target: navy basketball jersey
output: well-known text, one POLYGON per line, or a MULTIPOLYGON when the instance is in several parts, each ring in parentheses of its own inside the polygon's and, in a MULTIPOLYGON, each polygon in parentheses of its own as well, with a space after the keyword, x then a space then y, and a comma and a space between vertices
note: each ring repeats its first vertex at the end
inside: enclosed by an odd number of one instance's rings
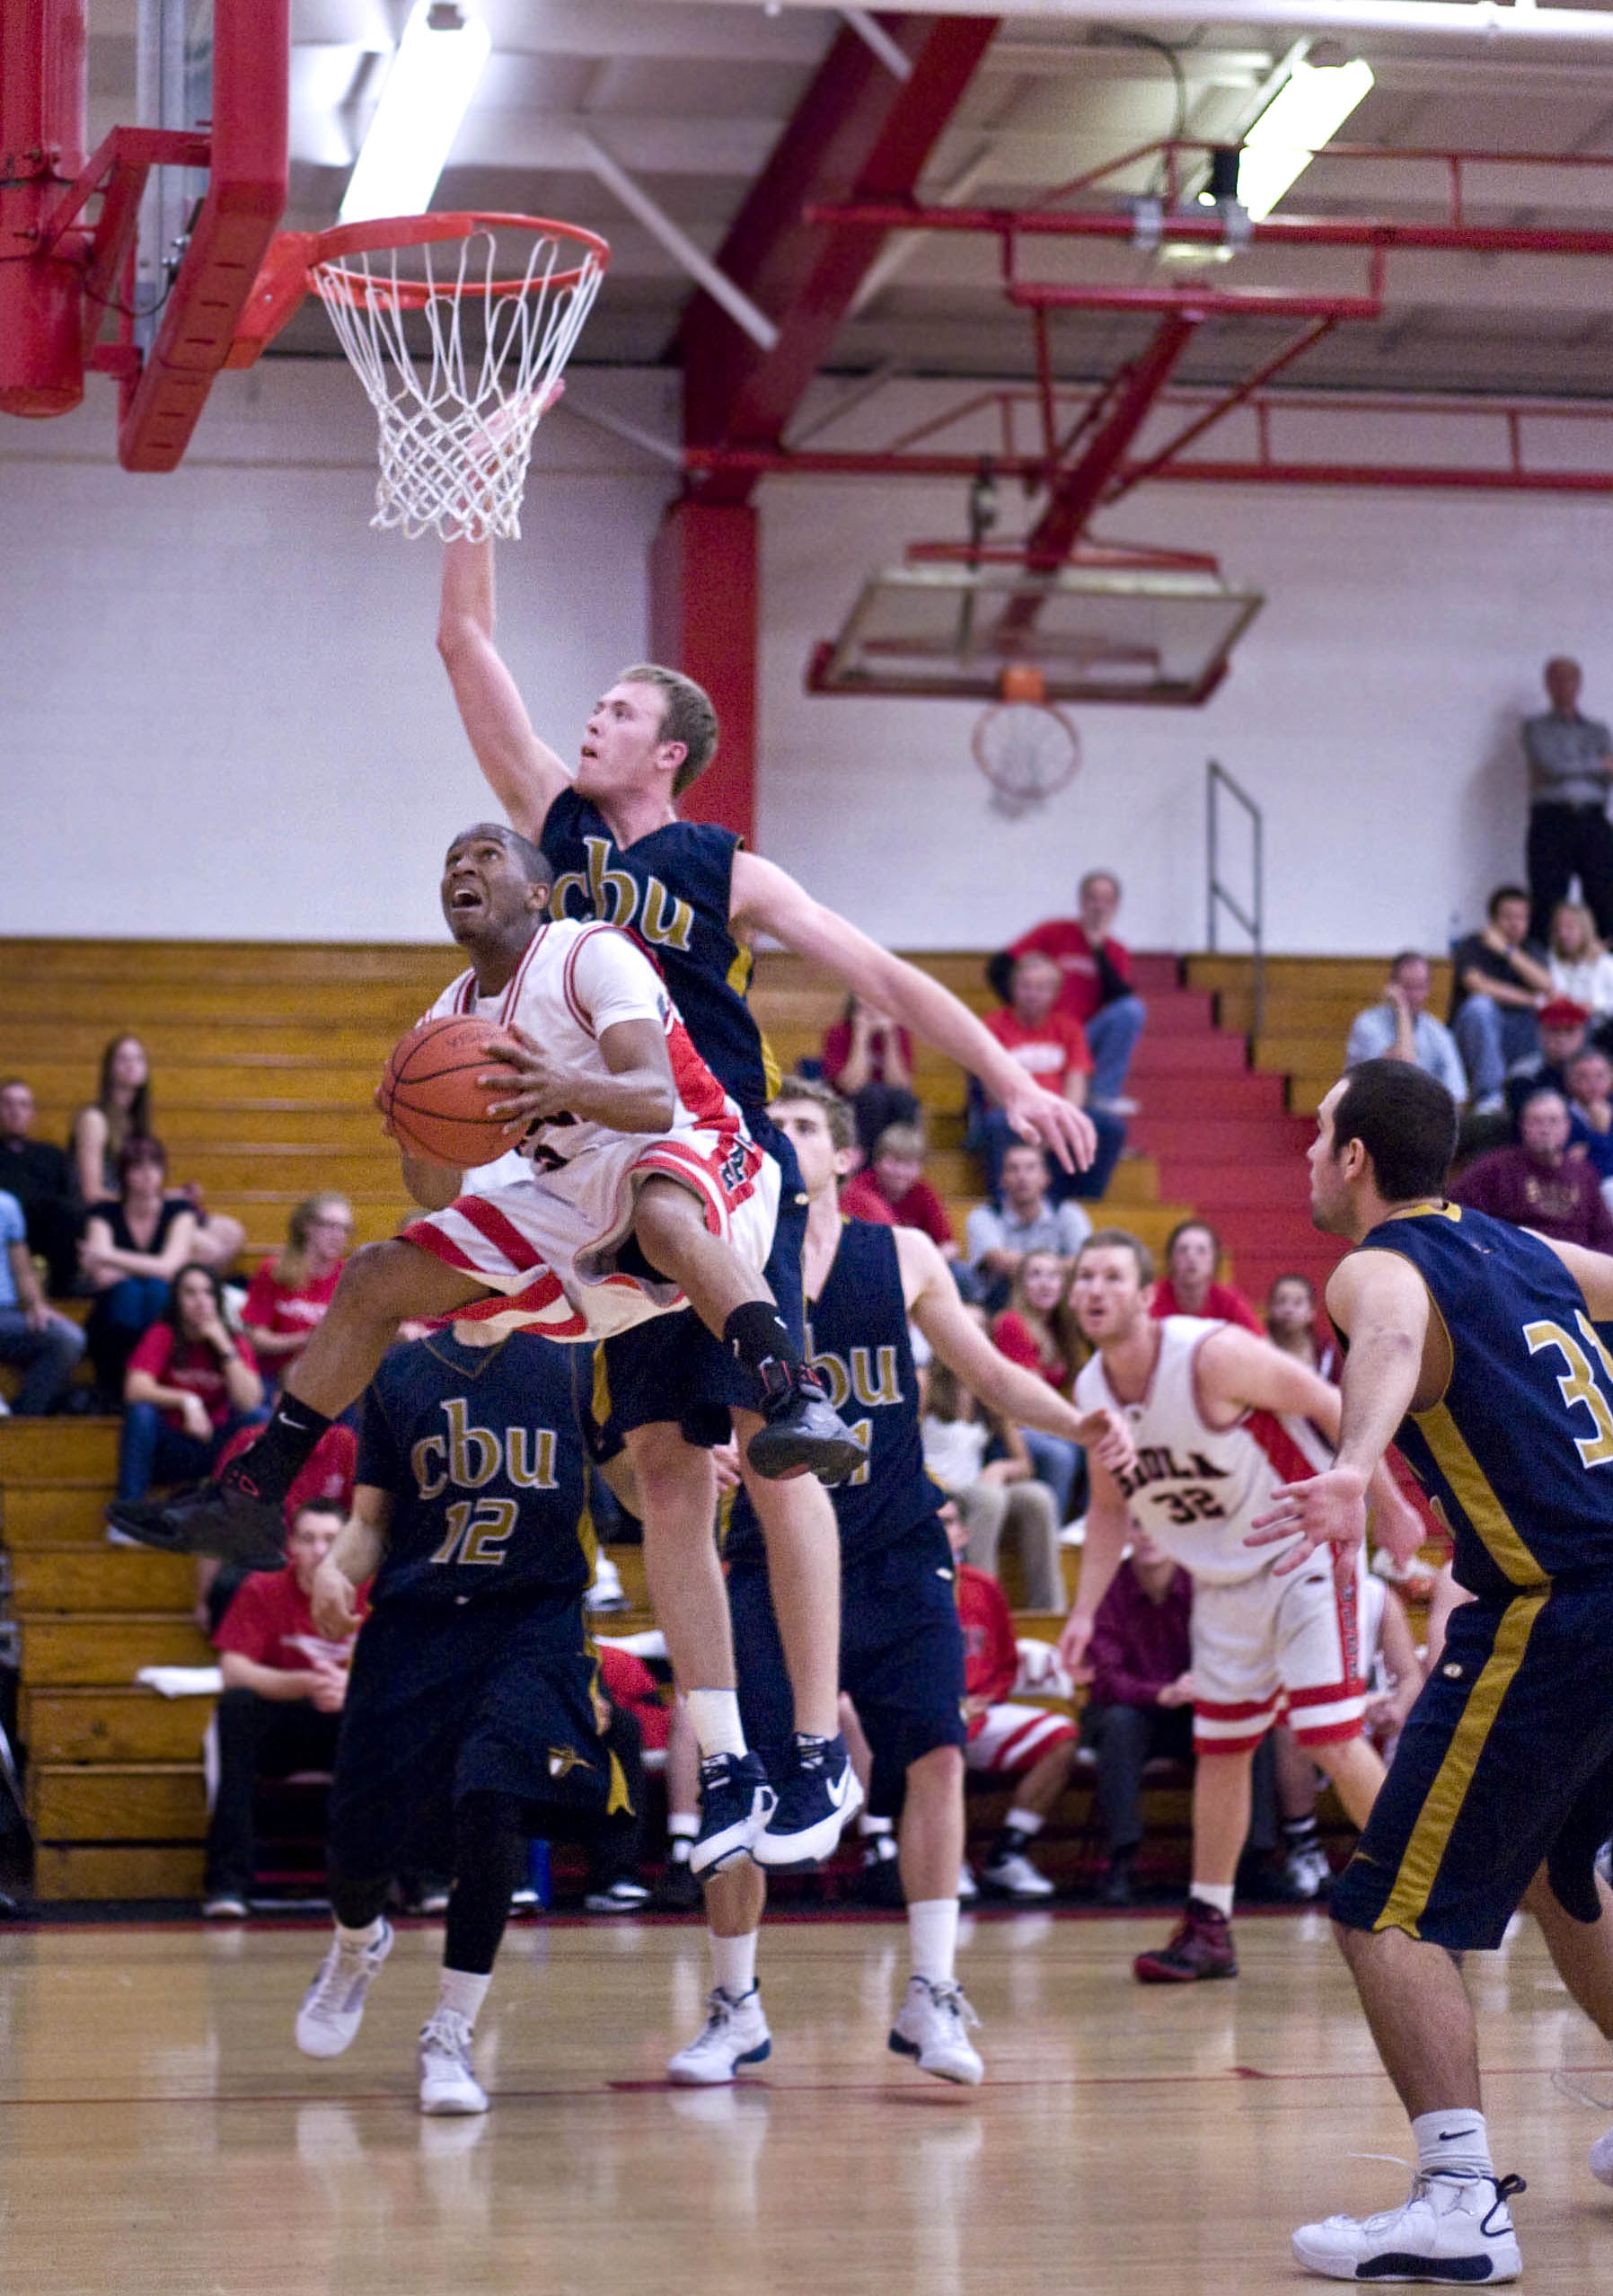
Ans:
POLYGON ((1472 1210, 1450 1205, 1396 1214, 1370 1232, 1361 1248, 1397 1252, 1417 1269, 1449 1333, 1453 1370, 1439 1402, 1404 1419, 1397 1440, 1454 1539, 1457 1581, 1476 1594, 1505 1594, 1565 1576, 1613 1569, 1613 1356, 1591 1321, 1577 1284, 1553 1251, 1527 1232, 1472 1210))
POLYGON ((728 927, 732 863, 741 838, 714 825, 673 821, 621 848, 594 803, 568 789, 551 804, 540 842, 555 874, 551 909, 555 918, 599 919, 631 932, 660 970, 697 1050, 744 1112, 755 1137, 771 1136, 764 1108, 777 1089, 779 1073, 745 1002, 753 965, 752 952, 734 940, 728 927))
MULTIPOLYGON (((895 1231, 890 1225, 848 1220, 822 1294, 807 1302, 806 1351, 811 1364, 824 1381, 833 1404, 868 1447, 868 1458, 849 1480, 831 1489, 843 1561, 858 1561, 932 1516, 944 1497, 923 1468, 916 1369, 912 1351, 895 1231)), ((726 1541, 729 1557, 761 1550, 761 1530, 744 1490, 736 1494, 726 1541)))
POLYGON ((586 1512, 583 1453, 573 1411, 570 1349, 521 1332, 491 1347, 466 1347, 445 1330, 389 1350, 364 1399, 356 1480, 388 1491, 393 1503, 385 1554, 371 1595, 376 1608, 402 1598, 455 1603, 475 1599, 553 1596, 574 1607, 592 1581, 595 1556, 592 1523, 586 1512))

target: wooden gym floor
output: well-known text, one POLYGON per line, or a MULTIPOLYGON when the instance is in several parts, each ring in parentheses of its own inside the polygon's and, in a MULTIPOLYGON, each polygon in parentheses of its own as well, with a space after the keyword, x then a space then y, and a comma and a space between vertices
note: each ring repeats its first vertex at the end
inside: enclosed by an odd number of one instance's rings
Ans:
MULTIPOLYGON (((433 1998, 440 1929, 406 1928, 348 2056, 322 2065, 297 2055, 290 2024, 328 1932, 319 1926, 74 1926, 0 1930, 1 2289, 45 2296, 455 2296, 517 2290, 551 2296, 749 2296, 759 2289, 812 2296, 1247 2295, 1313 2285, 1289 2260, 1288 2229, 1307 2216, 1387 2206, 1404 2193, 1405 2170, 1362 2156, 1410 2150, 1321 1916, 1240 1918, 1240 1979, 1190 1990, 1137 1988, 1128 1957, 1164 1930, 1159 1912, 1124 1918, 996 1915, 966 1922, 962 1972, 983 2023, 987 2083, 973 2092, 930 2081, 885 2049, 889 2017, 908 1971, 900 1921, 782 1920, 765 1934, 762 1966, 774 2056, 735 2090, 671 2091, 662 2079, 665 2056, 697 2029, 708 1976, 697 1923, 513 1925, 479 2033, 479 2070, 495 2101, 485 2121, 423 2121, 414 2105, 413 2037, 433 1998)), ((1470 1960, 1498 2165, 1529 2177, 1518 2213, 1528 2287, 1574 2296, 1613 2287, 1613 2197, 1588 2176, 1585 2150, 1613 2117, 1613 2076, 1526 1924, 1502 1954, 1470 1960), (1563 2093, 1565 2067, 1609 2106, 1601 2112, 1563 2093)))

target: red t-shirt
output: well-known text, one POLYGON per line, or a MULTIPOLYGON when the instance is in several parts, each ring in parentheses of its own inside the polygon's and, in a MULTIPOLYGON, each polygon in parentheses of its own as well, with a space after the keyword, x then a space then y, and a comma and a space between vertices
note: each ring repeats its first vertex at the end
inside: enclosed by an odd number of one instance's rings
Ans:
POLYGON ((288 1672, 304 1672, 316 1658, 345 1664, 350 1659, 354 1637, 337 1643, 321 1635, 314 1625, 309 1600, 299 1585, 290 1566, 277 1571, 253 1573, 242 1583, 213 1638, 218 1652, 235 1652, 260 1665, 288 1672))
POLYGON ((670 1712, 661 1700, 658 1686, 649 1668, 636 1655, 604 1642, 597 1647, 600 1674, 606 1693, 614 1705, 630 1711, 639 1722, 645 1751, 664 1750, 667 1744, 670 1723, 670 1712))
MULTIPOLYGON (((820 1056, 824 1078, 838 1090, 840 1077, 850 1057, 852 1038, 851 1023, 842 1020, 831 1025, 824 1038, 820 1056)), ((885 1047, 882 1040, 872 1051, 868 1082, 885 1082, 885 1047)), ((912 1051, 912 1038, 906 1029, 899 1027, 895 1032, 903 1060, 911 1076, 912 1051)))
POLYGON ((928 1181, 921 1178, 897 1200, 887 1199, 880 1190, 873 1166, 853 1174, 842 1186, 839 1197, 842 1215, 882 1224, 910 1226, 919 1229, 940 1248, 954 1241, 954 1232, 940 1197, 928 1181))
POLYGON ((1022 1022, 1010 1008, 1000 1008, 983 1016, 985 1028, 1036 1080, 1052 1092, 1065 1094, 1071 1075, 1089 1073, 1094 1065, 1081 1023, 1068 1011, 1056 1008, 1032 1028, 1022 1022))
MULTIPOLYGON (((1018 1674, 1018 1652, 1011 1612, 1000 1586, 993 1577, 965 1563, 956 1567, 956 1594, 965 1647, 965 1693, 970 1698, 982 1698, 993 1705, 1008 1699, 1018 1674)), ((967 1726, 974 1738, 984 1726, 984 1715, 972 1717, 967 1726)))
MULTIPOLYGON (((351 1427, 339 1422, 329 1427, 294 1480, 281 1510, 288 1526, 302 1508, 314 1500, 323 1500, 350 1512, 356 1476, 358 1441, 351 1427)), ((215 1465, 216 1474, 254 1443, 260 1430, 256 1425, 239 1429, 220 1453, 215 1465)))
POLYGON ((992 1322, 992 1336, 997 1349, 1011 1361, 1044 1378, 1054 1389, 1062 1389, 1068 1375, 1068 1366, 1059 1355, 1044 1356, 1032 1329, 1015 1310, 1002 1311, 992 1322))
MULTIPOLYGON (((1201 1318, 1233 1323, 1265 1338, 1265 1329, 1247 1300, 1234 1287, 1213 1281, 1209 1287, 1203 1305, 1196 1311, 1201 1318)), ((1170 1279, 1162 1277, 1156 1282, 1150 1312, 1156 1320, 1187 1312, 1177 1303, 1170 1279)))
MULTIPOLYGON (((223 1426, 233 1411, 224 1369, 213 1347, 206 1341, 181 1341, 169 1323, 158 1322, 141 1337, 128 1360, 128 1370, 145 1372, 159 1384, 193 1392, 202 1400, 215 1430, 223 1426)), ((251 1372, 260 1368, 249 1342, 238 1338, 234 1344, 242 1363, 251 1372)), ((162 1415, 165 1424, 182 1432, 184 1423, 177 1409, 164 1408, 162 1415)))
MULTIPOLYGON (((244 1323, 278 1337, 296 1336, 304 1343, 326 1312, 341 1275, 340 1265, 323 1276, 312 1278, 294 1288, 283 1285, 276 1276, 274 1258, 263 1261, 252 1278, 242 1312, 244 1323)), ((276 1356, 276 1365, 286 1368, 296 1360, 295 1353, 276 1356)))
MULTIPOLYGON (((1009 953, 1013 958, 1032 952, 1050 957, 1059 965, 1063 981, 1058 1008, 1082 1023, 1089 1020, 1103 1002, 1094 949, 1079 921, 1050 920, 1031 930, 1010 946, 1009 953)), ((1131 958, 1126 948, 1110 938, 1101 943, 1103 954, 1121 977, 1130 982, 1131 958)))

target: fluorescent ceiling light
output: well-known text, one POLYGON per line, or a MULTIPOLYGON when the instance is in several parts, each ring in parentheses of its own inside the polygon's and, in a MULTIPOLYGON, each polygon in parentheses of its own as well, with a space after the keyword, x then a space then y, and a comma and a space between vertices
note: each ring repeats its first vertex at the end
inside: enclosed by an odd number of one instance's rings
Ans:
POLYGON ((419 0, 409 17, 339 211, 341 223, 426 212, 491 48, 491 36, 483 22, 443 0, 419 0))
POLYGON ((1316 66, 1300 59, 1274 98, 1244 138, 1238 181, 1238 199, 1256 222, 1268 216, 1320 149, 1335 135, 1374 84, 1374 74, 1364 60, 1356 59, 1337 66, 1316 66))

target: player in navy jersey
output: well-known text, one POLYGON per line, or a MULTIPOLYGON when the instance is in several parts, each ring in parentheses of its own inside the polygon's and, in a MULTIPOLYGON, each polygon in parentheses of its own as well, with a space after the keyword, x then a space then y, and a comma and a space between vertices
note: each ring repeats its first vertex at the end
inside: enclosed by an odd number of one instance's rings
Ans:
POLYGON ((591 1830, 630 1808, 622 1771, 608 1747, 582 1606, 595 1561, 567 1351, 527 1333, 498 1339, 472 1323, 391 1350, 364 1398, 353 1514, 317 1575, 312 1600, 322 1630, 357 1625, 359 1586, 374 1580, 344 1707, 330 1805, 328 1871, 337 1932, 295 2022, 298 2047, 319 2058, 340 2054, 357 2034, 367 1987, 392 1944, 382 1910, 394 1876, 451 1842, 453 1876, 438 2000, 419 2039, 420 2109, 430 2114, 482 2113, 488 2103, 471 2066, 472 2035, 532 1835, 591 1830))
MULTIPOLYGON (((1278 1493, 1260 1535, 1354 1552, 1362 1535, 1362 1489, 1390 1442, 1397 1440, 1450 1529, 1458 1580, 1474 1597, 1453 1611, 1441 1658, 1411 1709, 1373 1814, 1331 1900, 1335 1930, 1385 2066, 1413 2124, 1419 2165, 1406 2204, 1364 2220, 1335 2215, 1294 2233, 1294 2255, 1313 2271, 1341 2279, 1479 2283, 1515 2279, 1521 2266, 1508 2202, 1522 2181, 1494 2176, 1482 2107, 1475 2019, 1455 1956, 1497 1946, 1520 1902, 1535 1914, 1566 1988, 1604 2035, 1613 2038, 1613 1896, 1595 1871, 1596 1850, 1613 1831, 1613 1360, 1598 1328, 1613 1316, 1613 1258, 1532 1234, 1445 1201, 1445 1177, 1456 1139, 1456 1108, 1443 1087, 1414 1065, 1378 1059, 1362 1064, 1323 1099, 1309 1159, 1313 1219, 1355 1246, 1328 1280, 1327 1309, 1346 1344, 1338 1453, 1333 1469, 1278 1493)), ((1613 2135, 1592 2148, 1592 2171, 1613 2184, 1613 2135)))
MULTIPOLYGON (((679 820, 675 803, 715 754, 718 725, 709 697, 691 680, 657 665, 639 665, 620 675, 595 705, 583 737, 576 777, 535 734, 516 684, 496 649, 492 546, 455 541, 445 550, 438 643, 473 752, 513 826, 548 852, 556 870, 557 914, 599 917, 634 932, 661 967, 697 1047, 781 1166, 780 1217, 766 1276, 786 1317, 799 1314, 799 1193, 788 1149, 766 1134, 767 1060, 745 1001, 754 941, 762 934, 831 967, 851 988, 977 1074, 1017 1131, 1086 1166, 1096 1140, 1085 1114, 1036 1082, 956 997, 810 897, 784 870, 743 850, 732 832, 679 820)), ((622 1334, 604 1347, 613 1436, 625 1441, 642 1499, 666 1553, 678 1541, 677 1599, 705 1625, 690 1712, 701 1742, 706 1824, 717 1840, 736 1835, 760 1783, 745 1761, 718 1572, 709 1533, 716 1482, 704 1446, 727 1439, 728 1411, 747 1402, 733 1390, 732 1369, 697 1329, 622 1334)), ((794 1750, 756 1855, 774 1863, 828 1853, 853 1805, 851 1773, 837 1726, 838 1582, 833 1520, 829 1504, 806 1482, 762 1484, 746 1476, 769 1546, 778 1618, 794 1693, 794 1750)))
MULTIPOLYGON (((931 1241, 916 1230, 842 1220, 836 1185, 850 1165, 856 1135, 851 1107, 821 1082, 792 1077, 783 1084, 771 1113, 795 1149, 809 1203, 805 1262, 810 1357, 841 1410, 867 1440, 868 1462, 833 1493, 843 1577, 840 1684, 854 1704, 873 1754, 869 1809, 887 1820, 900 1816, 899 1861, 907 1905, 913 1971, 889 2044, 941 2080, 977 2083, 983 2069, 967 2030, 976 2020, 955 1978, 958 1880, 964 1849, 965 1653, 948 1538, 938 1514, 942 1497, 922 1465, 917 1378, 908 1329, 910 1316, 935 1351, 986 1404, 1013 1420, 1093 1446, 1121 1472, 1133 1456, 1122 1421, 1108 1411, 1080 1416, 1044 1381, 1003 1357, 961 1304, 948 1267, 931 1241)), ((682 2083, 724 2083, 771 2049, 754 1973, 765 1877, 746 1862, 719 1873, 706 1885, 714 1984, 702 2032, 670 2062, 671 2078, 682 2083)), ((736 1497, 727 1541, 729 1601, 741 1665, 739 1699, 748 1739, 771 1762, 785 1749, 789 1724, 788 1684, 769 1584, 771 1558, 746 1493, 736 1497)))

